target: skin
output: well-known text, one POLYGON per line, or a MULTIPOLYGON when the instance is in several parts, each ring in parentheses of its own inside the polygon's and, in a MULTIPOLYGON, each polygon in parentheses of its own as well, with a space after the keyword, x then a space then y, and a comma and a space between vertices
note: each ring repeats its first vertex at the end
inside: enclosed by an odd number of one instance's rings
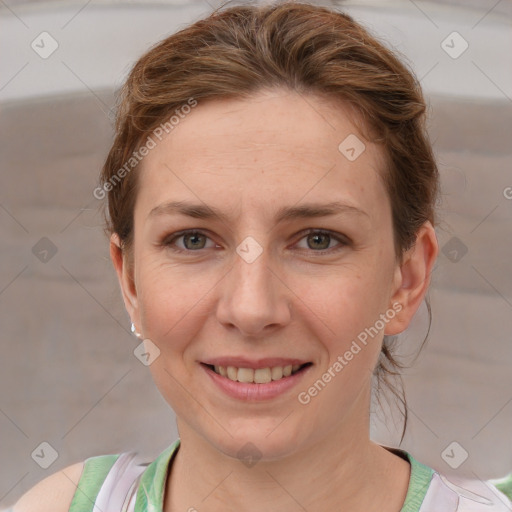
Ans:
POLYGON ((158 347, 161 354, 149 367, 158 388, 176 414, 181 445, 167 478, 164 510, 243 511, 341 510, 399 512, 406 496, 410 472, 409 463, 369 439, 369 413, 372 372, 376 365, 384 334, 397 334, 406 329, 428 290, 430 274, 439 250, 434 230, 429 221, 419 230, 415 246, 407 252, 401 265, 395 259, 390 203, 382 181, 383 149, 363 139, 352 122, 355 113, 345 105, 280 89, 259 92, 249 100, 218 100, 200 103, 143 161, 134 216, 133 269, 115 234, 111 237, 111 256, 119 278, 125 306, 138 331, 158 347), (209 357, 232 355, 250 357, 296 357, 313 363, 297 387, 267 402, 247 402, 228 397, 214 385, 199 363, 209 357), (349 348, 358 335, 373 324, 397 302, 402 308, 306 406, 296 396, 310 387, 349 348), (277 208, 338 200, 366 212, 275 222, 277 208), (170 200, 185 200, 218 208, 230 218, 226 222, 175 215, 150 216, 151 209, 170 200), (365 141, 366 150, 353 162, 344 157, 337 147, 351 133, 365 141), (262 254, 250 264, 238 255, 235 248, 249 235, 262 247, 262 254), (178 238, 173 245, 187 252, 177 253, 160 242, 176 231, 195 228, 206 233, 197 239, 178 238), (249 442, 256 446, 262 458, 251 468, 242 463, 236 453, 249 442), (302 231, 312 228, 332 231, 334 236, 319 239, 302 231))

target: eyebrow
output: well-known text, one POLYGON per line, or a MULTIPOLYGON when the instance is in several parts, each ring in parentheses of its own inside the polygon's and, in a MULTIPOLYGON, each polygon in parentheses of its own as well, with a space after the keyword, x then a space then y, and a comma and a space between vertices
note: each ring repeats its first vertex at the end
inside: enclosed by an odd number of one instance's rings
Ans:
MULTIPOLYGON (((352 205, 336 201, 325 204, 319 203, 307 203, 299 206, 285 207, 281 207, 277 212, 275 218, 277 223, 289 220, 305 218, 312 218, 330 216, 340 214, 349 214, 369 217, 367 212, 352 205)), ((229 217, 224 213, 214 207, 203 204, 196 204, 183 201, 171 201, 159 205, 152 209, 148 216, 149 217, 164 215, 182 215, 200 219, 213 219, 225 222, 229 222, 229 217)))

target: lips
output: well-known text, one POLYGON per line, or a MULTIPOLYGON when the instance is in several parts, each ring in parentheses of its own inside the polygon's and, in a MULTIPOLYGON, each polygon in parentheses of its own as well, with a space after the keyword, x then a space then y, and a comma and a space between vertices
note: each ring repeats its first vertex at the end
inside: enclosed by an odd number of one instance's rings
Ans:
POLYGON ((205 362, 199 362, 205 373, 218 389, 230 397, 238 400, 251 402, 272 400, 290 391, 298 385, 305 377, 313 363, 294 359, 275 358, 252 361, 242 358, 219 358, 209 360, 205 362), (209 364, 211 363, 224 363, 222 364, 209 364))

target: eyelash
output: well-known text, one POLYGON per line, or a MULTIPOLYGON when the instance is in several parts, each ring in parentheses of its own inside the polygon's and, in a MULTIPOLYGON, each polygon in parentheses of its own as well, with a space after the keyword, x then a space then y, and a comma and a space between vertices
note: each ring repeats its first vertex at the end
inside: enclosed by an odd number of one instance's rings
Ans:
MULTIPOLYGON (((316 254, 316 255, 331 254, 339 251, 345 247, 350 245, 351 241, 345 236, 339 236, 331 231, 311 228, 300 233, 301 237, 299 241, 301 240, 310 234, 316 234, 327 235, 340 243, 340 246, 333 248, 320 251, 316 251, 312 249, 302 249, 302 251, 310 251, 316 254)), ((170 237, 166 237, 162 240, 161 245, 177 253, 190 253, 199 252, 205 249, 192 250, 184 249, 178 249, 173 245, 176 240, 186 235, 201 235, 210 238, 205 232, 194 229, 190 229, 174 233, 170 237)))

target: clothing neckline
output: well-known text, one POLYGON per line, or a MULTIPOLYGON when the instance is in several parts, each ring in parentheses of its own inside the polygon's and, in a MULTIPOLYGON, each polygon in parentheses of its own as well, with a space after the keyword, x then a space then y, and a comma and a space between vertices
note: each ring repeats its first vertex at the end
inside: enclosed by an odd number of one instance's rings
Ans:
MULTIPOLYGON (((157 457, 142 473, 136 499, 134 512, 163 512, 163 507, 165 487, 172 461, 179 449, 180 439, 178 438, 157 457)), ((399 456, 410 463, 411 468, 408 488, 405 500, 400 512, 419 512, 422 503, 430 485, 434 470, 418 461, 408 452, 402 449, 379 445, 387 450, 399 456)))
POLYGON ((435 471, 431 468, 418 461, 408 452, 402 449, 380 445, 387 450, 408 461, 411 467, 408 489, 404 503, 400 512, 419 512, 420 508, 428 490, 435 471))

